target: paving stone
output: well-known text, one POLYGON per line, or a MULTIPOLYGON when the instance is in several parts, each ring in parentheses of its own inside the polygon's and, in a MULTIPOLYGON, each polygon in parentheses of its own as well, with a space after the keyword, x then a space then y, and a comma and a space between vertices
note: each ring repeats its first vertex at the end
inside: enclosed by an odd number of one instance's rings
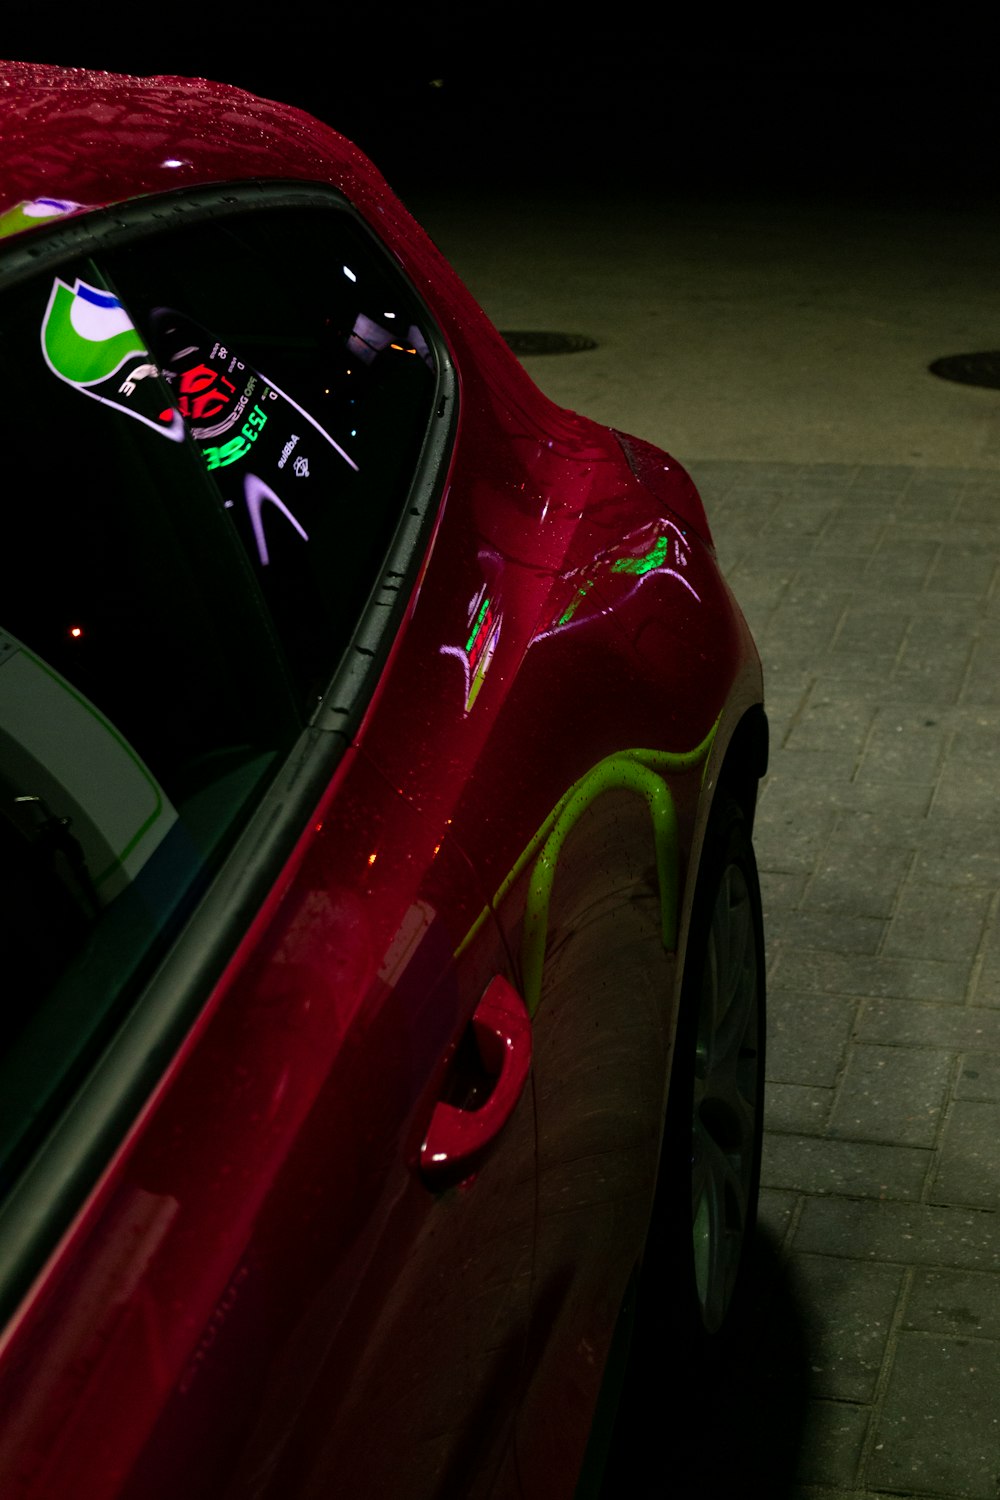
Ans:
POLYGON ((780 1190, 764 1188, 760 1194, 758 1208, 758 1235, 780 1249, 789 1233, 800 1198, 797 1194, 780 1190))
POLYGON ((861 605, 852 605, 845 610, 833 646, 835 652, 863 649, 872 658, 890 657, 894 659, 902 648, 909 624, 909 617, 896 610, 875 609, 861 605))
POLYGON ((852 1484, 856 1477, 871 1416, 871 1407, 841 1402, 814 1400, 807 1403, 800 1445, 797 1478, 800 1482, 819 1482, 842 1486, 852 1484))
POLYGON ((803 899, 803 905, 826 911, 843 911, 872 918, 890 918, 894 912, 898 893, 907 873, 910 861, 907 852, 877 845, 861 846, 853 842, 845 846, 832 838, 827 844, 803 899))
POLYGON ((950 761, 959 766, 979 766, 991 764, 995 760, 997 739, 1000 734, 1000 710, 987 707, 968 707, 958 710, 953 716, 954 735, 948 751, 950 761))
POLYGON ((771 774, 754 828, 754 841, 759 866, 762 871, 811 874, 827 838, 834 815, 832 809, 817 820, 805 820, 795 812, 790 804, 788 784, 784 779, 779 783, 777 774, 771 774))
POLYGON ((810 949, 825 949, 856 954, 875 955, 882 944, 889 923, 877 918, 847 916, 841 912, 780 911, 773 915, 768 930, 768 939, 810 949))
MULTIPOLYGON (((979 619, 975 631, 975 638, 977 647, 984 647, 995 652, 1000 648, 1000 622, 985 615, 979 619)), ((999 572, 990 597, 995 598, 1000 590, 1000 574, 999 572)))
POLYGON ((721 496, 714 502, 727 514, 733 511, 749 512, 755 515, 771 510, 785 497, 783 482, 794 483, 790 478, 784 481, 778 476, 771 476, 765 471, 752 471, 745 466, 743 473, 734 477, 726 488, 724 500, 721 496))
POLYGON ((934 539, 899 536, 893 527, 884 533, 864 570, 864 576, 882 591, 892 588, 918 588, 925 583, 938 556, 941 544, 934 539))
POLYGON ((737 548, 734 544, 734 539, 729 538, 728 548, 739 560, 728 566, 720 548, 720 562, 738 597, 741 610, 751 626, 756 638, 764 634, 771 613, 781 601, 786 585, 784 579, 762 578, 759 572, 744 560, 745 547, 737 548))
POLYGON ((812 689, 815 679, 815 672, 807 667, 796 671, 768 672, 765 697, 768 716, 786 709, 790 709, 805 701, 812 689))
MULTIPOLYGON (((847 794, 835 789, 835 796, 831 800, 842 810, 858 816, 869 814, 881 821, 881 833, 875 834, 880 843, 891 842, 894 824, 899 821, 925 820, 937 783, 912 782, 908 780, 861 774, 860 767, 847 794)), ((893 699, 892 684, 888 683, 883 697, 887 702, 893 699)))
POLYGON ((956 1098, 1000 1103, 1000 1053, 986 1052, 972 1052, 962 1057, 960 1073, 954 1089, 956 1098))
POLYGON ((977 1005, 985 1007, 1000 1008, 1000 957, 994 950, 984 957, 973 981, 971 999, 977 1005))
POLYGON ((994 522, 1000 512, 1000 496, 995 486, 966 485, 956 507, 954 520, 957 527, 961 527, 967 524, 986 523, 994 522))
POLYGON ((997 650, 991 641, 989 644, 979 644, 972 648, 960 695, 960 702, 964 704, 993 706, 1000 705, 1000 679, 997 672, 997 650))
POLYGON ((783 951, 777 956, 773 971, 778 983, 786 989, 812 990, 861 998, 904 998, 962 1004, 968 993, 973 966, 971 958, 967 963, 946 963, 929 960, 876 957, 818 950, 783 951))
MULTIPOLYGON (((768 691, 766 703, 771 739, 771 756, 780 760, 781 748, 800 711, 804 693, 796 688, 793 682, 780 691, 774 686, 768 691)), ((770 766, 766 781, 771 778, 772 770, 770 766)))
POLYGON ((832 1088, 838 1081, 856 1016, 857 1005, 851 1000, 785 990, 772 983, 768 995, 767 1075, 770 1082, 832 1088))
MULTIPOLYGON (((759 516, 755 535, 744 539, 740 555, 745 567, 752 567, 754 574, 769 579, 789 579, 798 569, 806 552, 806 540, 794 526, 777 524, 759 516)), ((829 580, 830 583, 841 583, 847 589, 852 580, 845 578, 841 580, 829 580)))
POLYGON ((811 582, 802 586, 790 584, 786 599, 787 610, 795 623, 816 623, 826 620, 836 628, 844 612, 857 599, 858 591, 856 581, 849 588, 839 584, 817 587, 811 582))
POLYGON ((862 493, 867 497, 871 492, 872 498, 882 503, 885 492, 894 492, 902 496, 913 476, 913 468, 908 465, 879 465, 866 464, 857 466, 852 481, 852 489, 855 494, 862 493))
POLYGON ((804 487, 798 491, 791 504, 784 496, 774 496, 772 509, 761 531, 766 536, 784 533, 789 534, 798 540, 800 555, 810 546, 811 540, 821 532, 839 512, 840 507, 839 496, 824 489, 813 492, 804 487))
MULTIPOLYGON (((911 620, 895 675, 914 675, 928 680, 928 703, 954 702, 954 688, 959 687, 971 653, 970 625, 974 623, 974 616, 942 617, 928 611, 911 620)), ((928 596, 921 595, 921 605, 928 596)))
POLYGON ((835 1097, 833 1089, 778 1082, 774 1082, 769 1079, 765 1091, 765 1125, 768 1130, 794 1134, 824 1134, 835 1097))
POLYGON ((982 627, 982 611, 967 600, 950 594, 942 595, 925 588, 913 598, 906 644, 908 652, 921 659, 939 663, 944 659, 962 659, 982 627))
POLYGON ((987 916, 980 954, 981 968, 979 986, 983 991, 989 991, 991 1000, 1000 985, 1000 899, 995 898, 987 916))
POLYGON ((915 657, 907 648, 885 685, 882 699, 887 703, 915 706, 924 709, 931 705, 937 708, 957 705, 961 695, 968 655, 968 648, 951 663, 929 662, 921 657, 915 657))
POLYGON ((871 555, 876 549, 885 533, 887 522, 882 516, 860 516, 856 513, 849 517, 838 514, 831 521, 823 534, 823 551, 830 553, 841 553, 855 559, 871 555))
POLYGON ((935 1050, 887 1046, 855 1045, 849 1050, 844 1075, 830 1115, 828 1133, 833 1137, 890 1142, 915 1146, 933 1146, 937 1135, 954 1065, 951 1054, 935 1050))
POLYGON ((911 881, 901 890, 897 906, 889 926, 883 951, 888 956, 907 955, 945 961, 959 961, 974 957, 979 947, 990 902, 990 893, 966 888, 955 890, 911 881))
POLYGON ((1000 887, 1000 824, 995 828, 981 825, 970 828, 955 820, 926 819, 926 834, 917 850, 911 876, 912 880, 933 883, 945 880, 952 885, 981 885, 993 891, 1000 887))
POLYGON ((944 1125, 938 1161, 931 1188, 931 1201, 936 1203, 965 1204, 993 1209, 1000 1208, 1000 1101, 974 1101, 963 1099, 953 1103, 944 1125))
POLYGON ((824 650, 833 642, 850 596, 842 594, 836 600, 824 604, 814 600, 785 600, 778 606, 769 622, 767 640, 779 642, 788 648, 787 655, 797 651, 801 654, 824 650))
POLYGON ((810 694, 787 738, 784 747, 793 750, 830 751, 850 751, 855 757, 859 757, 866 743, 877 711, 873 705, 848 702, 817 685, 810 694))
POLYGON ((971 1336, 1000 1341, 1000 1276, 974 1272, 926 1271, 915 1276, 908 1298, 903 1326, 908 1329, 946 1335, 971 1336))
POLYGON ((853 780, 859 759, 859 752, 850 748, 804 749, 791 745, 775 746, 773 774, 786 776, 799 783, 806 782, 811 786, 822 787, 839 783, 847 788, 853 780))
POLYGON ((906 1265, 1000 1272, 1000 1217, 996 1213, 955 1207, 885 1201, 864 1201, 856 1197, 831 1196, 805 1198, 792 1242, 796 1251, 806 1251, 906 1265))
POLYGON ((822 545, 795 565, 794 557, 786 553, 786 566, 794 566, 795 580, 800 587, 838 586, 849 590, 856 586, 859 574, 859 559, 855 553, 828 550, 822 545))
POLYGON ((1000 1012, 981 1006, 958 1006, 945 1003, 934 1004, 908 1000, 883 999, 866 1001, 858 1009, 855 1033, 860 1040, 907 1046, 929 1046, 955 1052, 1000 1051, 1000 1012))
MULTIPOLYGON (((941 648, 953 647, 959 648, 973 638, 984 616, 984 603, 973 596, 940 591, 926 586, 920 592, 900 601, 901 608, 905 608, 912 618, 907 644, 919 645, 930 654, 941 648)), ((929 534, 937 536, 940 532, 936 529, 929 534)))
POLYGON ((915 1200, 920 1196, 931 1162, 931 1152, 917 1148, 864 1142, 825 1139, 766 1131, 764 1140, 762 1180, 767 1186, 817 1194, 851 1194, 861 1197, 915 1200))
POLYGON ((995 766, 985 759, 980 766, 962 766, 952 763, 946 764, 939 777, 936 792, 930 808, 929 816, 949 819, 966 816, 970 808, 976 810, 982 819, 991 822, 1000 816, 1000 789, 995 766))
POLYGON ((778 910, 786 915, 798 905, 805 888, 807 876, 804 872, 794 873, 780 871, 760 870, 759 874, 766 925, 770 915, 778 910))
POLYGON ((951 543, 943 546, 931 572, 929 587, 933 589, 967 595, 982 599, 988 593, 997 569, 997 550, 986 551, 958 543, 951 543))
POLYGON ((791 1256, 790 1264, 796 1300, 801 1310, 803 1336, 808 1356, 809 1391, 815 1396, 862 1403, 873 1399, 904 1274, 899 1267, 870 1264, 822 1255, 800 1254, 791 1256))
POLYGON ((756 465, 748 465, 745 461, 707 458, 692 460, 685 466, 690 474, 695 478, 705 500, 706 495, 712 494, 714 503, 721 503, 723 497, 733 485, 744 479, 747 474, 756 471, 756 465))
POLYGON ((888 656, 873 657, 863 646, 849 649, 842 645, 837 651, 817 658, 813 663, 815 671, 826 687, 844 697, 864 698, 877 708, 882 705, 891 687, 897 664, 896 659, 888 656))
MULTIPOLYGON (((854 780, 858 757, 852 753, 831 754, 819 751, 799 751, 776 747, 768 774, 786 801, 788 827, 826 828, 844 808, 862 807, 872 804, 885 808, 886 799, 882 787, 869 796, 869 789, 857 785, 854 780)), ((900 799, 903 810, 923 813, 929 800, 927 792, 921 789, 902 788, 904 796, 900 799)), ((889 796, 895 802, 895 790, 889 796)))
POLYGON ((864 466, 851 463, 819 462, 803 465, 799 483, 808 488, 819 489, 831 488, 836 490, 838 494, 855 481, 863 470, 864 466))
POLYGON ((941 484, 935 481, 923 483, 914 475, 897 509, 897 516, 909 523, 922 523, 942 527, 949 526, 957 510, 961 493, 961 484, 957 481, 951 484, 941 484))
POLYGON ((995 1500, 1000 1469, 1000 1416, 995 1397, 1000 1385, 1000 1343, 981 1339, 948 1339, 907 1331, 899 1336, 890 1382, 865 1478, 870 1485, 915 1494, 960 1496, 975 1500, 995 1500))
POLYGON ((931 784, 937 775, 945 745, 947 731, 924 711, 890 711, 883 707, 877 713, 866 744, 858 773, 861 777, 876 779, 900 779, 931 784))
POLYGON ((900 849, 915 857, 919 857, 920 846, 930 835, 928 822, 923 813, 903 814, 895 810, 888 816, 884 816, 880 808, 837 813, 833 828, 833 836, 838 844, 867 846, 876 843, 882 847, 900 849))

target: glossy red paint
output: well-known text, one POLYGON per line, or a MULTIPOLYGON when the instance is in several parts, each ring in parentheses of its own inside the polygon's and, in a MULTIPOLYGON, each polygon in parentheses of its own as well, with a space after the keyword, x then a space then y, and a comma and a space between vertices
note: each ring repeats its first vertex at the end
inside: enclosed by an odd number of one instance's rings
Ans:
MULTIPOLYGON (((693 881, 713 791, 722 778, 750 786, 757 772, 726 764, 739 724, 763 702, 758 654, 718 567, 695 486, 672 458, 555 407, 536 388, 432 244, 357 149, 302 113, 205 81, 124 78, 8 63, 0 71, 0 214, 43 195, 71 201, 67 224, 93 209, 206 184, 264 179, 330 183, 355 206, 426 301, 455 362, 459 408, 437 515, 402 622, 348 748, 219 978, 122 1137, 113 1143, 10 1320, 0 1351, 0 1490, 12 1500, 270 1496, 573 1495, 620 1302, 644 1240, 655 1176, 693 881), (497 1088, 480 1111, 461 1092, 462 1039, 470 1020, 497 1088), (660 787, 676 811, 676 851, 659 849, 649 810, 660 787), (655 870, 675 858, 680 891, 674 912, 655 870), (544 957, 537 994, 529 973, 536 948, 544 957), (486 1055, 498 1034, 507 1060, 486 1055)), ((52 233, 41 221, 11 238, 52 233)))

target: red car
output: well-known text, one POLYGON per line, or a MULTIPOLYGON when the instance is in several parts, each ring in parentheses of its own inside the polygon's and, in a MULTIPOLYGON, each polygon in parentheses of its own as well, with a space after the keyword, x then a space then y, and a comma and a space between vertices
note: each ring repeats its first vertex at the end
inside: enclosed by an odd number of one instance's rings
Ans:
POLYGON ((717 563, 701 500, 682 466, 652 445, 556 407, 540 393, 434 247, 357 148, 311 117, 221 84, 0 64, 0 263, 6 422, 0 680, 0 833, 6 1009, 0 1079, 0 1491, 6 1500, 194 1500, 198 1497, 569 1497, 595 1479, 632 1329, 711 1350, 727 1330, 753 1230, 760 1147, 764 1024, 763 937, 750 830, 768 746, 759 656, 717 563))

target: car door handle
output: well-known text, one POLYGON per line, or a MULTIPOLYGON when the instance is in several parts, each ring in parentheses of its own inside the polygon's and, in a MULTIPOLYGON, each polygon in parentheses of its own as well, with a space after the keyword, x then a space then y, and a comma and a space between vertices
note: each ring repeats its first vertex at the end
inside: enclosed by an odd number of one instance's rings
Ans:
POLYGON ((471 1164, 474 1158, 497 1137, 512 1115, 525 1086, 530 1068, 532 1049, 532 1028, 526 1007, 520 995, 504 977, 497 974, 488 985, 471 1019, 472 1033, 481 1069, 493 1082, 487 1098, 476 1108, 462 1108, 441 1098, 436 1103, 420 1153, 420 1168, 426 1180, 435 1185, 445 1179, 453 1181, 457 1170, 471 1164))

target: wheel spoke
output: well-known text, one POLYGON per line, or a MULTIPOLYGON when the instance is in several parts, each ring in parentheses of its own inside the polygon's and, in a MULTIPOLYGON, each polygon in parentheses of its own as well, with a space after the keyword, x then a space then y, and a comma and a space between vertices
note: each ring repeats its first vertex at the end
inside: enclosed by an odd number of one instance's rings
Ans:
POLYGON ((695 1159, 692 1183, 692 1211, 694 1258, 698 1296, 706 1329, 711 1332, 721 1324, 728 1306, 739 1264, 746 1221, 748 1190, 746 1175, 704 1130, 695 1135, 695 1159))

